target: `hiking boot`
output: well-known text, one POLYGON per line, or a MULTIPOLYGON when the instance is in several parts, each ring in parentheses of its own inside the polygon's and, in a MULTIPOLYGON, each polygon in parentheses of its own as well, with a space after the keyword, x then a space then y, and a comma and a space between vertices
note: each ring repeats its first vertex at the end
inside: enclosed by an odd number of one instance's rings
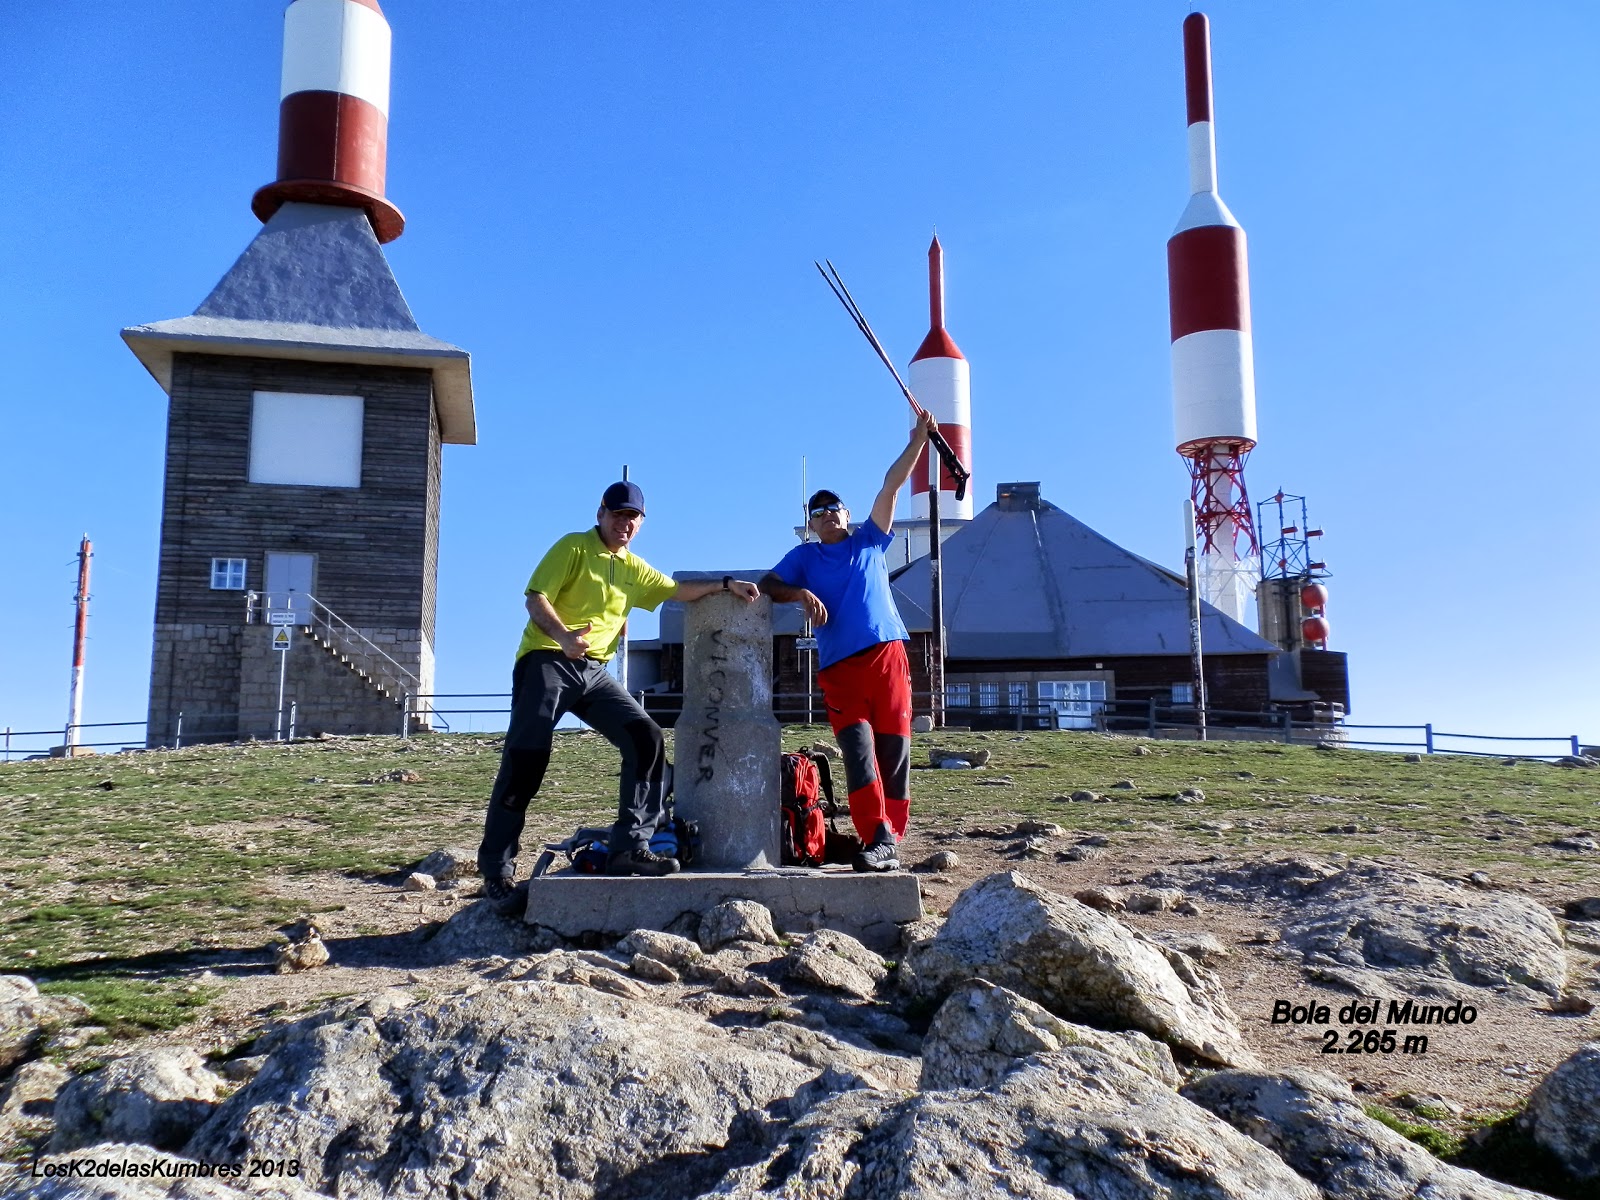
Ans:
POLYGON ((681 868, 678 859, 657 854, 644 846, 610 855, 606 865, 606 874, 614 876, 663 876, 678 872, 681 868))
POLYGON ((499 916, 520 916, 525 913, 527 905, 527 883, 516 884, 511 877, 501 876, 486 876, 483 881, 482 896, 499 916))
POLYGON ((897 843, 894 833, 887 824, 882 824, 872 842, 855 855, 852 860, 852 870, 859 872, 882 872, 898 870, 900 866, 897 843))

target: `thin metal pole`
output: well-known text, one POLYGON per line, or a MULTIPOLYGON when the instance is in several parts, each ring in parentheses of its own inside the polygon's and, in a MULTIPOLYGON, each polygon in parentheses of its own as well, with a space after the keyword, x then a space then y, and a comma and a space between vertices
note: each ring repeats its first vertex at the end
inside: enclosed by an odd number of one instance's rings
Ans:
POLYGON ((1201 604, 1198 577, 1195 530, 1195 509, 1193 500, 1185 501, 1186 542, 1185 565, 1189 604, 1191 661, 1199 740, 1207 741, 1207 700, 1203 666, 1203 654, 1201 624, 1201 604))
POLYGON ((295 740, 296 734, 297 712, 297 701, 291 701, 289 717, 289 741, 295 740))
POLYGON ((941 461, 937 455, 929 454, 930 484, 928 496, 930 544, 930 613, 931 623, 929 675, 930 679, 930 722, 935 729, 945 726, 945 636, 943 606, 940 534, 939 491, 941 461))
POLYGON ((1434 745, 1434 736, 1432 723, 1429 723, 1424 726, 1425 742, 1425 752, 1430 755, 1435 752, 1434 745))
POLYGON ((399 735, 402 739, 409 735, 409 723, 411 700, 411 693, 407 692, 403 694, 401 708, 401 723, 399 735))
POLYGON ((280 652, 280 674, 278 686, 277 708, 275 716, 275 725, 274 740, 281 740, 282 736, 283 713, 286 673, 286 666, 289 650, 280 652))
POLYGON ((88 535, 84 534, 80 543, 78 583, 75 599, 76 611, 72 677, 69 698, 69 715, 64 737, 64 754, 70 757, 77 746, 78 728, 81 724, 84 668, 88 611, 91 544, 88 535))
MULTIPOLYGON (((806 698, 806 725, 812 724, 814 719, 813 681, 814 651, 804 650, 800 652, 805 664, 806 698)), ((802 455, 801 469, 802 543, 809 543, 809 512, 806 506, 809 499, 806 456, 802 455)), ((802 638, 809 639, 815 635, 810 618, 802 604, 802 638)))
POLYGON ((174 743, 174 749, 181 749, 182 738, 183 714, 181 709, 177 715, 174 743))
MULTIPOLYGON (((629 671, 629 631, 627 618, 625 613, 620 638, 620 649, 618 671, 618 681, 623 691, 628 693, 629 671)), ((622 481, 629 482, 629 466, 625 463, 622 468, 622 481)))

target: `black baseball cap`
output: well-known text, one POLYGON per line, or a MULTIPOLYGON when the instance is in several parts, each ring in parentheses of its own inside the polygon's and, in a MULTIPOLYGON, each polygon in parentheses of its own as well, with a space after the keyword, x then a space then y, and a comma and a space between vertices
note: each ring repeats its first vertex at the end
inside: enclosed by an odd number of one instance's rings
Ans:
POLYGON ((820 506, 832 503, 843 504, 842 500, 835 492, 825 489, 818 489, 811 497, 807 503, 806 509, 808 514, 813 510, 820 506))
POLYGON ((639 512, 641 516, 645 515, 645 508, 643 492, 638 485, 630 481, 618 481, 609 486, 605 491, 602 498, 602 507, 613 512, 631 509, 639 512))

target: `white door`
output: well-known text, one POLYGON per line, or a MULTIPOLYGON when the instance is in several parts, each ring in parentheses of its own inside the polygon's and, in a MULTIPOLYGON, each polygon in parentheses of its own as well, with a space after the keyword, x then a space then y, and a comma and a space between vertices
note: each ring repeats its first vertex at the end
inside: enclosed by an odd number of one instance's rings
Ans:
POLYGON ((1055 721, 1057 729, 1092 729, 1095 724, 1095 717, 1103 711, 1106 692, 1104 680, 1078 680, 1074 681, 1041 681, 1038 686, 1039 698, 1055 713, 1055 721))
POLYGON ((310 624, 312 617, 310 598, 312 594, 315 560, 315 555, 268 552, 266 556, 265 571, 265 591, 268 611, 291 610, 296 614, 297 624, 310 624))

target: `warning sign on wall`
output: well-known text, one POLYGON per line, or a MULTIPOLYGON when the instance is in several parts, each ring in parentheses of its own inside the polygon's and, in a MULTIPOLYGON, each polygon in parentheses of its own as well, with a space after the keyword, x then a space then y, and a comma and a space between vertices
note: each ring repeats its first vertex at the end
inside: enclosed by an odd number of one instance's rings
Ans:
POLYGON ((281 626, 275 629, 272 640, 272 648, 277 651, 289 651, 291 638, 290 628, 281 626))

